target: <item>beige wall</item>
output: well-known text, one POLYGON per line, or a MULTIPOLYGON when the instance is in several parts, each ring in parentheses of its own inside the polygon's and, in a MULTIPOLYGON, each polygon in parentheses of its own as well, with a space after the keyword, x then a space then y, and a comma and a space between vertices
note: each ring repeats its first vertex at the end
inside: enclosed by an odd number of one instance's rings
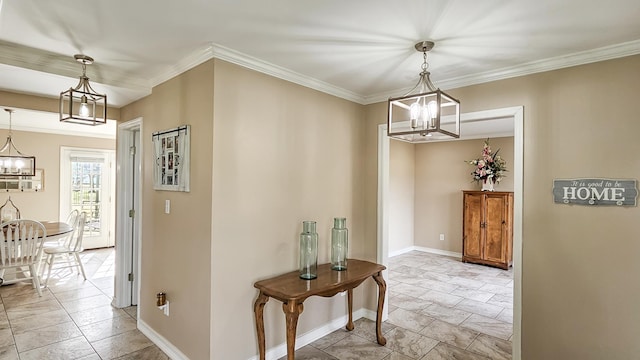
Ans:
MULTIPOLYGON (((552 179, 578 177, 640 178, 640 143, 638 139, 640 128, 636 98, 640 92, 640 83, 635 75, 640 67, 640 55, 452 90, 450 94, 461 100, 463 112, 469 112, 524 105, 524 150, 522 322, 522 359, 527 360, 550 359, 628 359, 636 357, 640 346, 634 335, 640 332, 640 313, 636 310, 640 299, 640 290, 633 280, 633 274, 640 273, 640 263, 634 258, 640 251, 640 227, 636 226, 640 215, 639 207, 587 207, 553 204, 552 179)), ((375 128, 385 120, 385 103, 367 105, 366 143, 368 158, 375 157, 375 128)), ((377 178, 370 178, 366 187, 365 202, 370 205, 377 193, 377 178)), ((375 162, 367 161, 366 174, 377 172, 375 162)), ((375 224, 375 212, 368 210, 366 224, 375 224)), ((368 226, 368 231, 375 231, 375 226, 368 226)))
MULTIPOLYGON (((212 321, 211 352, 214 359, 247 359, 258 354, 253 313, 253 302, 258 295, 252 284, 258 280, 298 269, 299 234, 303 220, 316 220, 319 237, 319 263, 329 262, 330 232, 334 217, 346 217, 349 234, 350 257, 363 258, 365 245, 363 199, 363 107, 353 103, 221 61, 216 61, 215 69, 214 134, 212 281, 212 321)), ((306 301, 297 326, 300 335, 346 314, 346 298, 337 296, 333 298, 312 297, 306 301)), ((285 343, 285 325, 281 302, 271 299, 265 306, 266 348, 285 343)), ((360 309, 362 302, 362 289, 356 289, 353 308, 360 309)))
MULTIPOLYGON (((106 139, 41 133, 37 132, 13 131, 12 138, 15 145, 22 153, 36 157, 36 167, 44 170, 44 192, 0 192, 0 205, 4 204, 9 195, 21 213, 21 217, 40 220, 55 221, 66 218, 67 214, 59 216, 60 196, 60 146, 99 149, 115 149, 115 139, 106 139)), ((0 139, 5 140, 9 130, 0 130, 0 139)), ((4 106, 14 107, 13 103, 8 103, 4 106)))
POLYGON ((640 149, 637 98, 640 88, 637 76, 640 65, 640 55, 465 88, 451 93, 464 101, 465 111, 480 110, 524 104, 524 163, 522 345, 523 359, 628 359, 636 357, 640 350, 635 334, 640 333, 640 289, 631 278, 640 272, 640 264, 634 257, 640 250, 639 208, 569 206, 554 204, 551 195, 553 179, 579 177, 640 178, 640 149))
POLYGON ((142 320, 191 359, 209 359, 211 284, 211 202, 213 110, 213 61, 208 61, 154 88, 151 95, 122 109, 123 122, 143 116, 142 144, 143 148, 142 236, 140 297, 139 302, 140 315, 142 320), (154 163, 151 138, 151 133, 185 124, 191 125, 191 173, 190 192, 153 191, 152 165, 154 163), (161 291, 166 292, 170 305, 170 316, 166 317, 155 305, 156 294, 161 291), (171 214, 164 214, 165 200, 171 200, 171 214))
POLYGON ((414 216, 416 175, 415 170, 416 158, 415 145, 405 142, 392 140, 389 144, 389 249, 389 253, 400 251, 414 245, 414 216))
MULTIPOLYGON (((475 168, 464 161, 480 158, 484 139, 415 144, 415 246, 462 253, 462 190, 480 190, 480 185, 473 181, 470 173, 475 168), (438 240, 440 233, 445 235, 445 241, 438 240)), ((490 146, 494 152, 500 149, 499 155, 507 162, 507 175, 500 183, 495 185, 495 190, 506 191, 513 191, 513 161, 514 145, 513 136, 504 138, 490 138, 490 146)))

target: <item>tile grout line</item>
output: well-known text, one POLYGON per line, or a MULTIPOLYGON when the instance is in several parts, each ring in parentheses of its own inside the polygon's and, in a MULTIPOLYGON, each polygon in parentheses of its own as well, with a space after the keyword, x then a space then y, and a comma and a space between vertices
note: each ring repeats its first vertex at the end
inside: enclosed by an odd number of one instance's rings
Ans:
MULTIPOLYGON (((31 295, 26 290, 30 285, 22 284, 21 286, 16 284, 14 290, 5 290, 5 294, 0 293, 0 302, 5 315, 7 318, 8 330, 10 330, 13 343, 6 346, 12 346, 19 359, 23 358, 26 353, 31 351, 58 344, 67 341, 82 338, 90 346, 93 355, 103 359, 94 346, 96 342, 127 333, 111 334, 103 339, 91 342, 81 327, 80 323, 72 315, 71 308, 67 308, 64 304, 78 302, 79 305, 83 299, 102 296, 112 300, 113 296, 104 289, 109 289, 97 285, 89 275, 86 280, 78 279, 83 281, 74 284, 68 289, 64 288, 56 289, 53 292, 50 287, 42 288, 45 299, 26 297, 28 302, 25 304, 16 303, 17 306, 28 305, 43 303, 50 305, 56 304, 64 313, 68 319, 68 323, 72 324, 74 328, 78 330, 78 336, 73 336, 65 339, 61 339, 45 345, 39 346, 20 352, 18 350, 16 339, 15 326, 14 322, 20 319, 35 315, 24 315, 10 321, 5 303, 7 298, 31 295), (59 297, 63 293, 67 294, 73 291, 80 291, 85 288, 83 284, 88 284, 95 289, 96 293, 91 295, 80 295, 79 297, 71 296, 65 300, 59 297)), ((143 348, 131 351, 127 348, 126 353, 118 354, 118 358, 126 356, 153 348, 155 344, 151 343, 143 348)), ((123 314, 118 316, 131 320, 136 321, 135 315, 131 315, 130 310, 121 309, 123 314)), ((25 332, 34 331, 67 323, 66 320, 61 323, 48 325, 26 330, 25 332)), ((83 306, 79 306, 74 314, 99 308, 106 305, 97 305, 83 310, 83 306)), ((136 324, 130 331, 139 331, 136 324)), ((97 273, 89 269, 84 269, 89 273, 97 273)), ((108 319, 95 321, 95 323, 108 320, 108 319)), ((108 278, 108 276, 104 276, 99 279, 108 278)), ((91 302, 88 306, 94 306, 91 302)), ((90 353, 84 356, 91 356, 90 353)), ((56 283, 52 286, 56 288, 56 283)), ((109 302, 108 306, 112 306, 109 302)))

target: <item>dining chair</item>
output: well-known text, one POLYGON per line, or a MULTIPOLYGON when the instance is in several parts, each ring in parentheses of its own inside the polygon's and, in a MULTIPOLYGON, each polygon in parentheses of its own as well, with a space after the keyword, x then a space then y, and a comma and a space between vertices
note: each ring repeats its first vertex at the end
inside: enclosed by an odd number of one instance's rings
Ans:
POLYGON ((46 287, 51 276, 51 273, 54 268, 54 262, 56 265, 55 270, 58 270, 66 268, 77 268, 79 274, 80 272, 86 281, 86 274, 79 255, 83 250, 82 243, 86 219, 86 212, 81 212, 77 217, 76 225, 71 235, 65 239, 64 244, 60 246, 44 248, 43 254, 44 258, 44 264, 48 269, 47 277, 44 284, 46 287))
POLYGON ((72 210, 67 217, 66 222, 68 224, 72 226, 75 226, 78 219, 78 217, 80 214, 79 210, 72 210))
POLYGON ((27 280, 31 280, 34 287, 39 295, 42 296, 38 272, 38 265, 42 255, 43 243, 46 239, 46 229, 42 223, 34 220, 23 219, 19 219, 2 223, 0 234, 0 277, 2 275, 4 284, 8 284, 27 280), (7 271, 16 276, 11 279, 6 279, 7 271))
POLYGON ((56 242, 50 242, 44 244, 44 248, 62 246, 68 242, 75 234, 77 230, 79 217, 80 213, 79 210, 72 210, 68 215, 65 222, 72 227, 73 231, 69 233, 63 237, 59 237, 56 242))

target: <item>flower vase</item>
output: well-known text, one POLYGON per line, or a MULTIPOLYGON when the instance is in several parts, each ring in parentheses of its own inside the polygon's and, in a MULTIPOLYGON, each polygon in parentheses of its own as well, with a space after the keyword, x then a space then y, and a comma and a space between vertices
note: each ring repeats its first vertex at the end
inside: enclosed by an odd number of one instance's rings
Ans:
POLYGON ((316 222, 312 221, 303 221, 303 230, 300 236, 300 262, 299 277, 306 280, 309 280, 317 278, 318 238, 318 235, 316 231, 316 222))
POLYGON ((493 179, 483 179, 482 188, 481 190, 484 191, 494 191, 494 184, 493 179))
POLYGON ((331 258, 332 270, 342 271, 347 269, 348 236, 348 231, 346 227, 346 218, 334 218, 334 226, 331 233, 331 258))

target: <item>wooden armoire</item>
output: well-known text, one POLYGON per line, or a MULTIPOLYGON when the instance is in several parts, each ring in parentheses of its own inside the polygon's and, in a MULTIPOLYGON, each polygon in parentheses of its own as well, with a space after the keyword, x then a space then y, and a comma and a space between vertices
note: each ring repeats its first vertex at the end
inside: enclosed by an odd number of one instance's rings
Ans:
POLYGON ((513 222, 513 192, 463 191, 463 262, 477 263, 508 269, 512 264, 513 222))

